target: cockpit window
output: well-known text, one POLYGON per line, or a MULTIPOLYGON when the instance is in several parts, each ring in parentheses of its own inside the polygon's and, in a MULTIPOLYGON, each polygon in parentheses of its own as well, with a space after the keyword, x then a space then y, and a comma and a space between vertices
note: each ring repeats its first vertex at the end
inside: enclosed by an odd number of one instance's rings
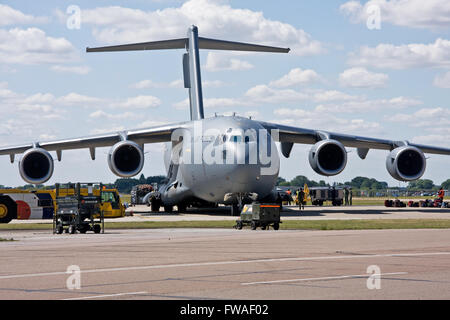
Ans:
POLYGON ((242 141, 242 137, 239 135, 233 135, 230 137, 230 141, 236 143, 240 143, 242 141))

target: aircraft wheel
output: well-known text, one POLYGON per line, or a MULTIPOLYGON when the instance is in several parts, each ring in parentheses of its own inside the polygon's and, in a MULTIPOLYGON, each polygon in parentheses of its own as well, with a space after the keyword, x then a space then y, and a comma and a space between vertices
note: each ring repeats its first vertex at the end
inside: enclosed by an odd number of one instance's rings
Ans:
POLYGON ((266 228, 266 225, 262 225, 261 228, 262 230, 266 230, 267 226, 266 228))
POLYGON ((84 234, 88 231, 89 227, 90 226, 84 225, 80 228, 79 232, 83 234, 84 234))
POLYGON ((275 222, 273 226, 274 230, 279 230, 279 223, 277 222, 275 222))
POLYGON ((93 229, 94 233, 99 234, 101 230, 101 226, 97 224, 93 226, 93 229))
POLYGON ((185 213, 187 208, 188 207, 184 204, 179 204, 178 206, 177 204, 178 213, 185 213))
POLYGON ((160 210, 160 205, 158 201, 156 200, 152 200, 151 203, 151 211, 154 212, 159 212, 160 210))
POLYGON ((236 229, 237 228, 239 230, 241 230, 243 228, 243 224, 242 221, 237 221, 236 229))
POLYGON ((0 199, 0 223, 8 223, 13 219, 17 217, 17 205, 14 200, 7 196, 1 196, 0 199))

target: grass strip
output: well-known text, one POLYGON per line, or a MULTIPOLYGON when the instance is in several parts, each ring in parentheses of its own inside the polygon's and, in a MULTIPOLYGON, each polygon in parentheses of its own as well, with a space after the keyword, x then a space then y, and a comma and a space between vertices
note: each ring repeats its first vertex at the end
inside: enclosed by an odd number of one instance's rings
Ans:
MULTIPOLYGON (((450 228, 450 219, 372 219, 368 220, 358 219, 353 219, 349 220, 284 220, 279 229, 290 230, 359 230, 382 229, 443 229, 450 228)), ((235 226, 235 221, 229 220, 220 220, 216 221, 154 221, 132 222, 105 222, 105 230, 116 229, 146 229, 169 228, 231 228, 235 226)), ((0 230, 52 230, 52 224, 39 224, 8 224, 0 225, 0 230)))
POLYGON ((0 238, 0 242, 7 241, 16 241, 12 238, 6 239, 4 238, 0 238))

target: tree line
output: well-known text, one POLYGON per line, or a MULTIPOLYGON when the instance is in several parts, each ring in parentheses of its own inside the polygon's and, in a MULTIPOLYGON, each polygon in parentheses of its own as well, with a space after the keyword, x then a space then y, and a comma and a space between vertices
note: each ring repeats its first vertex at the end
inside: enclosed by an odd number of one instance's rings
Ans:
MULTIPOLYGON (((129 194, 134 185, 158 183, 158 185, 163 183, 167 180, 166 176, 161 175, 145 177, 142 173, 139 178, 119 178, 113 183, 106 183, 103 185, 107 188, 117 188, 120 193, 129 194)), ((341 183, 335 183, 334 186, 346 186, 358 190, 370 190, 374 191, 379 190, 385 190, 389 188, 388 183, 383 181, 379 181, 373 178, 364 177, 358 176, 347 182, 341 183)), ((300 175, 289 181, 281 177, 278 176, 277 185, 282 186, 290 186, 303 187, 305 183, 310 187, 326 187, 331 185, 323 180, 318 181, 311 180, 304 176, 300 175)), ((446 190, 450 190, 450 179, 448 179, 440 185, 436 185, 432 180, 426 179, 420 179, 415 181, 409 182, 407 189, 414 191, 419 191, 423 190, 432 191, 437 191, 441 186, 446 190)), ((55 185, 36 185, 29 184, 22 186, 16 188, 26 190, 47 189, 53 189, 55 185)), ((7 187, 0 185, 0 189, 9 187, 7 187)))
MULTIPOLYGON (((364 177, 358 176, 349 181, 342 183, 335 183, 334 186, 345 186, 360 190, 385 190, 389 188, 388 183, 384 181, 379 181, 373 178, 364 177)), ((310 187, 325 187, 331 185, 323 180, 318 181, 310 180, 304 176, 300 175, 289 181, 281 177, 278 178, 277 185, 284 186, 291 186, 302 187, 306 184, 310 187)), ((428 190, 435 191, 442 187, 446 190, 450 190, 450 179, 448 179, 440 185, 436 185, 432 180, 426 179, 420 179, 408 183, 407 189, 414 191, 428 190)))

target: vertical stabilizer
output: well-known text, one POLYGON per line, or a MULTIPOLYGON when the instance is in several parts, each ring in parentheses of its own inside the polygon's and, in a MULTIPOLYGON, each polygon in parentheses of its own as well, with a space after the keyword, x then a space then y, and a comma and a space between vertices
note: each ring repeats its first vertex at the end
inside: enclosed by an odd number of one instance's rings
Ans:
POLYGON ((290 49, 246 43, 229 41, 199 37, 197 27, 193 25, 188 29, 187 38, 183 38, 167 40, 146 42, 128 44, 93 48, 86 48, 86 52, 105 52, 124 51, 147 50, 180 49, 185 49, 188 51, 183 56, 184 87, 189 89, 190 112, 191 120, 198 120, 204 118, 204 113, 202 91, 200 65, 199 49, 220 50, 246 51, 259 52, 271 52, 288 53, 290 49))
POLYGON ((191 120, 198 120, 204 118, 203 101, 202 93, 201 76, 200 66, 199 51, 198 30, 196 26, 192 26, 188 29, 187 46, 188 54, 187 52, 189 68, 183 68, 185 72, 189 70, 189 75, 185 75, 185 85, 189 78, 189 89, 190 111, 191 120))

